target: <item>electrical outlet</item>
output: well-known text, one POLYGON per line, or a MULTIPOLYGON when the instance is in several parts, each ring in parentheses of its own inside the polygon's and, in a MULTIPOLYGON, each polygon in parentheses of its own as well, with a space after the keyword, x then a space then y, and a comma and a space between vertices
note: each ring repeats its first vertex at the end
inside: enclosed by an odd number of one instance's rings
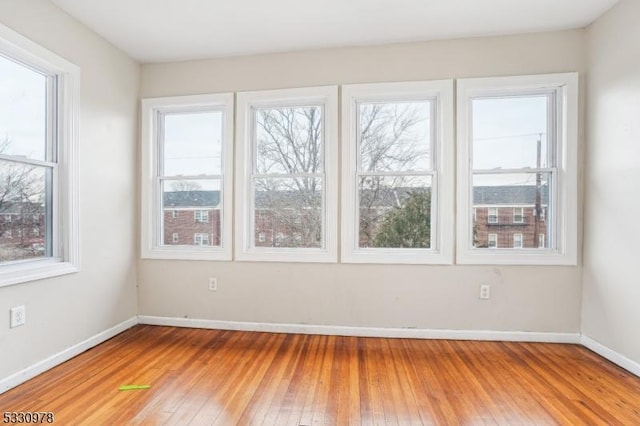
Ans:
POLYGON ((217 278, 213 277, 210 277, 209 280, 209 291, 217 291, 217 278))
POLYGON ((489 284, 481 284, 480 287, 480 291, 479 298, 483 300, 487 300, 490 299, 491 295, 491 288, 489 284))
POLYGON ((24 305, 16 307, 10 309, 10 327, 13 328, 24 325, 26 322, 26 309, 24 305))

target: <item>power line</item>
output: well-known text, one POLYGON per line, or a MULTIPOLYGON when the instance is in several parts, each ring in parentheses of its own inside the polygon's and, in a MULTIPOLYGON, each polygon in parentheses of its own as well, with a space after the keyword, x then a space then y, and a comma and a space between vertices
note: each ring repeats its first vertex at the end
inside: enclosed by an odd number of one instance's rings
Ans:
POLYGON ((541 137, 542 135, 546 135, 546 132, 543 132, 539 133, 534 133, 524 134, 505 136, 496 137, 480 138, 475 138, 472 140, 477 141, 491 140, 506 139, 510 139, 522 137, 537 136, 541 137))

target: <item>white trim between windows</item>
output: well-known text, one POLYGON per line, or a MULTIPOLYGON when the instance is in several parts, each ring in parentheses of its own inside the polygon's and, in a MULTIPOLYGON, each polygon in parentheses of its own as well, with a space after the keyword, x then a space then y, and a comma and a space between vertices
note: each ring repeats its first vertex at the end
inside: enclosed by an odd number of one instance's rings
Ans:
POLYGON ((342 245, 341 261, 347 263, 441 264, 451 264, 453 260, 453 219, 454 215, 453 194, 454 190, 453 85, 453 80, 346 85, 342 87, 342 206, 341 237, 342 245), (357 148, 358 122, 357 118, 358 102, 404 102, 412 100, 430 100, 435 103, 435 112, 431 125, 436 129, 432 133, 432 188, 432 218, 431 248, 427 249, 360 248, 358 240, 359 236, 359 224, 357 224, 357 184, 356 180, 358 155, 357 148))
MULTIPOLYGON (((242 261, 307 262, 337 262, 338 166, 337 121, 338 86, 319 87, 243 92, 237 93, 237 111, 236 132, 237 136, 236 153, 236 188, 235 234, 236 238, 235 259, 242 261), (252 108, 304 106, 322 105, 324 110, 323 114, 324 126, 324 174, 323 178, 324 198, 324 215, 323 219, 324 247, 315 248, 255 247, 253 240, 255 236, 251 225, 253 196, 251 188, 253 176, 253 117, 252 108)), ((277 175, 277 177, 285 177, 289 175, 277 175)))
POLYGON ((28 65, 48 75, 57 77, 57 90, 51 100, 58 100, 51 107, 55 113, 55 123, 49 123, 48 128, 58 130, 55 135, 57 151, 54 156, 57 172, 57 180, 54 176, 53 199, 53 218, 52 222, 53 240, 53 258, 41 259, 30 261, 17 262, 0 267, 0 287, 77 272, 80 270, 78 160, 78 138, 80 86, 80 68, 52 52, 5 26, 0 24, 0 54, 28 65))
MULTIPOLYGON (((489 78, 463 79, 457 80, 457 170, 458 174, 457 207, 457 264, 504 264, 577 265, 577 175, 578 125, 578 73, 564 73, 558 74, 489 78), (549 119, 556 120, 554 135, 556 143, 555 147, 557 190, 555 194, 550 194, 553 208, 548 212, 549 242, 553 249, 486 250, 474 248, 472 244, 472 235, 471 132, 471 111, 469 104, 472 98, 484 96, 497 96, 529 94, 534 92, 555 93, 555 115, 549 119)), ((525 173, 527 169, 518 169, 525 173)))
POLYGON ((141 103, 142 130, 141 193, 141 257, 152 259, 217 260, 232 260, 232 234, 233 148, 233 117, 234 105, 232 92, 231 93, 213 94, 143 99, 141 103), (163 213, 157 187, 159 156, 156 117, 160 111, 181 112, 201 111, 205 109, 223 111, 222 146, 222 166, 221 170, 222 182, 222 205, 220 229, 221 246, 163 245, 155 242, 160 219, 159 215, 163 213))

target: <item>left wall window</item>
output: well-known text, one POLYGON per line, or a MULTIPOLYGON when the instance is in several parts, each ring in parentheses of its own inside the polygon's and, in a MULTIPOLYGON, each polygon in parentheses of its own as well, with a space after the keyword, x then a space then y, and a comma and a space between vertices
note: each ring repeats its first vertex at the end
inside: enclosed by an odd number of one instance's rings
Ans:
POLYGON ((79 270, 78 239, 77 173, 76 159, 79 82, 79 68, 0 24, 0 215, 6 219, 0 222, 0 286, 71 273, 79 270))
POLYGON ((143 138, 143 183, 142 258, 224 260, 231 260, 231 223, 232 146, 233 94, 228 94, 207 95, 146 99, 142 100, 143 138), (207 236, 191 239, 175 238, 176 235, 207 236))

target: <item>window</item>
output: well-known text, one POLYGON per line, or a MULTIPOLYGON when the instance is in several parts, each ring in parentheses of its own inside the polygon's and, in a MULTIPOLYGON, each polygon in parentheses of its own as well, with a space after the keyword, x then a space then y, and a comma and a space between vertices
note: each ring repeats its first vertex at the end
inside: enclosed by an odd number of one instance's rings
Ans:
POLYGON ((523 248, 523 235, 521 234, 514 234, 513 237, 513 248, 519 249, 523 248))
POLYGON ((0 192, 4 195, 0 201, 0 215, 4 216, 1 233, 12 241, 0 241, 0 286, 8 285, 79 271, 78 243, 77 140, 77 125, 79 90, 79 68, 5 27, 0 25, 0 146, 0 192), (39 233, 33 232, 37 224, 39 233))
POLYGON ((173 233, 172 236, 172 242, 174 243, 178 243, 179 241, 179 234, 177 233, 173 233))
MULTIPOLYGON (((577 248, 577 100, 578 74, 556 74, 551 75, 498 78, 465 79, 458 81, 458 246, 458 262, 485 264, 558 264, 575 265, 577 248), (514 209, 513 223, 525 222, 525 231, 533 235, 545 234, 546 244, 544 251, 529 246, 518 250, 502 249, 498 252, 488 252, 486 247, 472 244, 487 230, 472 225, 472 208, 484 204, 498 206, 528 205, 535 213, 530 222, 525 220, 522 208, 514 209), (545 221, 541 221, 543 205, 548 209, 545 221)), ((495 238, 507 238, 508 227, 502 225, 495 238)))
POLYGON ((337 206, 337 87, 318 87, 312 88, 238 93, 237 128, 238 140, 237 153, 237 233, 236 258, 240 260, 326 262, 335 262, 337 258, 337 226, 336 222, 337 206), (276 237, 265 241, 255 240, 262 232, 276 237))
POLYGON ((545 235, 546 234, 542 233, 538 235, 538 248, 545 248, 545 235))
POLYGON ((489 207, 491 208, 488 208, 488 223, 493 224, 497 224, 498 222, 498 208, 493 207, 489 207))
POLYGON ((266 237, 264 232, 260 232, 258 236, 258 240, 260 243, 264 243, 266 241, 266 237))
POLYGON ((513 223, 520 224, 524 223, 524 209, 521 207, 514 207, 513 210, 513 223))
POLYGON ((195 234, 194 235, 194 244, 198 246, 208 246, 209 244, 209 235, 207 234, 201 233, 197 233, 195 234))
POLYGON ((194 212, 194 216, 195 222, 205 223, 209 222, 209 212, 206 210, 195 210, 194 212))
POLYGON ((142 131, 143 137, 142 170, 143 181, 142 194, 142 254, 143 258, 231 260, 231 208, 233 133, 233 94, 227 94, 147 99, 142 100, 142 131), (183 239, 182 244, 174 244, 173 234, 179 232, 193 233, 202 237, 194 237, 193 244, 183 239), (194 222, 176 221, 178 210, 194 211, 194 222))
POLYGON ((488 243, 487 247, 491 249, 497 248, 498 247, 497 238, 497 234, 488 234, 488 243))
POLYGON ((343 262, 376 263, 425 263, 444 264, 452 262, 453 169, 453 141, 452 130, 453 108, 453 83, 448 81, 350 85, 342 88, 343 195, 342 202, 342 258, 343 262))

